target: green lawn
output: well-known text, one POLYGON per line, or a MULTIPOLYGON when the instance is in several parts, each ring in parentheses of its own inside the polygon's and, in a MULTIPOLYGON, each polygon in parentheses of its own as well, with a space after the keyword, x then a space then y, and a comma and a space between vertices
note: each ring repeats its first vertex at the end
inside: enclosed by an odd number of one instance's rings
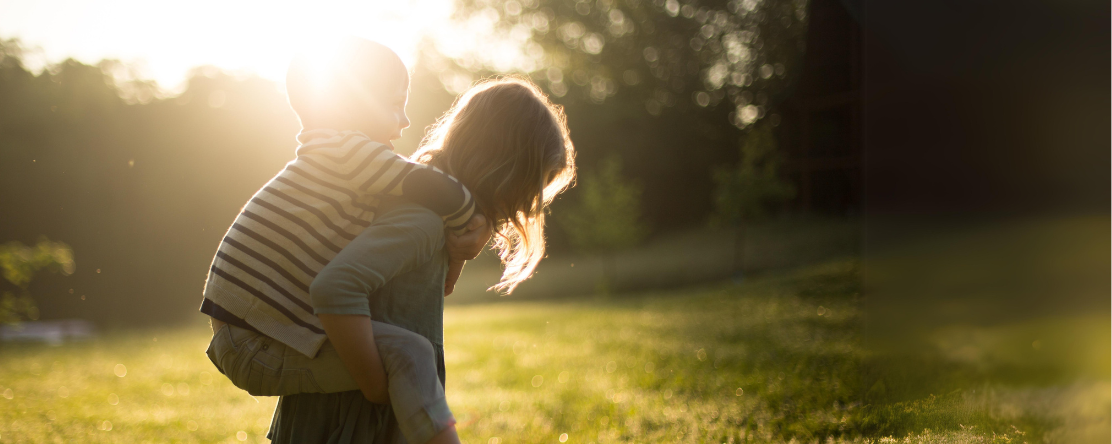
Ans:
MULTIPOLYGON (((446 311, 448 394, 463 439, 470 444, 525 443, 702 442, 1108 442, 1110 386, 1105 372, 1103 377, 1004 378, 982 360, 1008 360, 1009 338, 1027 330, 1068 325, 1098 333, 1106 344, 1108 314, 962 333, 940 332, 937 353, 906 360, 866 351, 861 342, 862 315, 856 262, 842 261, 748 280, 744 285, 724 284, 628 296, 453 306, 446 311), (957 348, 947 346, 966 333, 981 339, 972 345, 1004 352, 978 354, 982 362, 969 361, 969 340, 957 348)), ((54 347, 3 345, 0 358, 0 442, 263 442, 275 398, 253 398, 231 386, 203 356, 208 326, 199 324, 172 329, 108 334, 95 341, 54 347)))

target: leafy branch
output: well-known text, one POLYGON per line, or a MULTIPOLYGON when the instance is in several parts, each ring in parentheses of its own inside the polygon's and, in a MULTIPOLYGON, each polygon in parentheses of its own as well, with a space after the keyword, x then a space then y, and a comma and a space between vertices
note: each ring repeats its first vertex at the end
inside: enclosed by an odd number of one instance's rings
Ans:
POLYGON ((76 270, 72 249, 64 242, 53 242, 43 237, 35 246, 28 246, 15 241, 0 245, 0 271, 6 281, 18 288, 19 295, 6 290, 0 297, 0 323, 16 325, 23 317, 35 321, 39 316, 38 309, 28 290, 29 285, 36 274, 45 271, 61 273, 68 276, 76 270))

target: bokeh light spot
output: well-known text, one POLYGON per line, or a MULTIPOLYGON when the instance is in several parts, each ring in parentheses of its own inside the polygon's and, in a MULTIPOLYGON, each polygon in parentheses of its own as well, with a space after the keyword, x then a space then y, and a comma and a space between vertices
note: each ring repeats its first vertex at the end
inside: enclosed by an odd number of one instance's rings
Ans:
POLYGON ((699 91, 694 94, 694 98, 697 105, 701 107, 705 107, 709 105, 710 97, 707 93, 703 91, 699 91))

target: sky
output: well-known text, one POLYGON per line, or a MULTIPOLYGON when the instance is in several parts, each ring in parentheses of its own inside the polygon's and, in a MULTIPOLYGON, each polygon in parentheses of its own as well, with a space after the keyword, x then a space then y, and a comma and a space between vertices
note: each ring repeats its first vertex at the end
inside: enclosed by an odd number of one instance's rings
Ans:
POLYGON ((93 63, 106 58, 118 59, 139 68, 142 76, 155 79, 164 89, 175 90, 180 88, 190 68, 209 64, 232 72, 251 73, 280 82, 289 61, 295 52, 321 37, 339 34, 350 34, 378 41, 394 49, 411 68, 416 58, 416 48, 423 34, 443 27, 452 13, 452 0, 322 0, 307 2, 272 0, 0 0, 0 39, 19 37, 26 46, 39 48, 41 52, 25 57, 28 67, 35 71, 48 62, 55 62, 71 57, 86 63, 93 63))

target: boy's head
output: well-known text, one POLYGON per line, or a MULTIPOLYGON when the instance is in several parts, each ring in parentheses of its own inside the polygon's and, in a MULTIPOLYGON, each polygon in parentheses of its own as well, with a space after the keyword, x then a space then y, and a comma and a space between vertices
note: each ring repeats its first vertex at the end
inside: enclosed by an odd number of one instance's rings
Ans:
POLYGON ((356 37, 345 37, 337 40, 327 48, 319 48, 299 54, 292 61, 287 72, 286 85, 290 105, 298 116, 304 129, 360 130, 374 141, 385 142, 399 138, 403 129, 410 125, 405 113, 409 80, 407 70, 400 58, 388 48, 380 44, 356 37))

